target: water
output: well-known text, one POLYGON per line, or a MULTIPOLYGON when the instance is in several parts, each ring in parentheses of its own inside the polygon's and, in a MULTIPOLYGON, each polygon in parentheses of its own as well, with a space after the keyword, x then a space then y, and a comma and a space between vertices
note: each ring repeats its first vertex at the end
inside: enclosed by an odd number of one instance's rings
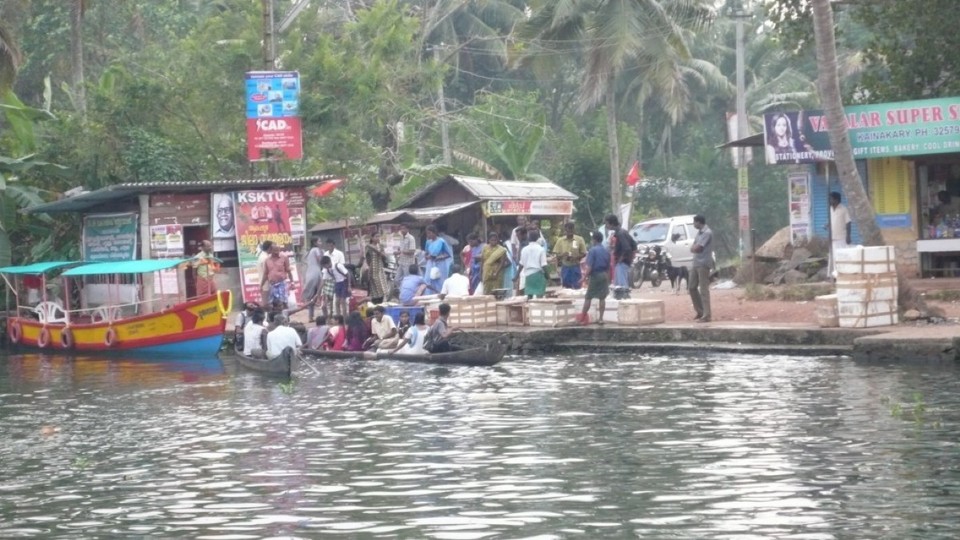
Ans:
POLYGON ((864 365, 845 360, 715 354, 690 358, 601 355, 509 359, 498 368, 442 368, 394 363, 337 362, 320 365, 320 376, 305 371, 292 388, 220 361, 160 363, 27 356, 0 358, 0 537, 102 538, 139 536, 230 539, 291 537, 428 538, 656 538, 927 539, 960 537, 960 448, 960 379, 956 368, 864 365))

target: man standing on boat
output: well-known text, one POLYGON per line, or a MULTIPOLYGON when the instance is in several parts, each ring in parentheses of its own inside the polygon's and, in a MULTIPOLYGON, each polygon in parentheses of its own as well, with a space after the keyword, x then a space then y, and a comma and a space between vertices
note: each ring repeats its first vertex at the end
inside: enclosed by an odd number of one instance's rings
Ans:
POLYGON ((195 269, 196 283, 196 296, 205 296, 214 293, 217 289, 214 278, 220 267, 220 260, 214 256, 212 242, 204 239, 201 243, 201 250, 194 258, 192 264, 195 269))
POLYGON ((275 359, 283 354, 286 349, 291 349, 291 353, 295 353, 303 344, 301 339, 297 331, 290 327, 288 317, 282 314, 277 314, 274 320, 277 325, 274 329, 267 334, 266 345, 267 343, 267 358, 271 360, 275 359))
POLYGON ((276 307, 279 306, 282 310, 287 304, 287 284, 293 282, 291 266, 288 257, 282 253, 280 244, 272 244, 270 255, 264 262, 265 273, 264 280, 264 284, 269 286, 268 301, 268 306, 276 307))

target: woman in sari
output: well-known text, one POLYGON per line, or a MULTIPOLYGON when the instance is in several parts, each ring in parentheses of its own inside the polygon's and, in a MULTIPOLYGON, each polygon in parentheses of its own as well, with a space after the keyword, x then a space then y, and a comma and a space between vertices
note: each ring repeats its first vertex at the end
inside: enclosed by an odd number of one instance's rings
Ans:
POLYGON ((426 262, 424 280, 437 291, 441 290, 443 282, 449 277, 453 254, 452 247, 438 234, 438 230, 435 225, 431 225, 426 228, 426 233, 427 239, 425 243, 425 250, 426 262))
POLYGON ((344 319, 342 315, 333 315, 332 318, 333 323, 328 330, 327 336, 321 347, 324 350, 329 350, 340 351, 344 350, 344 346, 346 337, 346 329, 344 325, 344 319))
POLYGON ((362 317, 358 311, 353 311, 348 316, 346 321, 345 340, 343 351, 364 351, 363 345, 367 338, 369 333, 362 317))
POLYGON ((389 282, 386 276, 384 260, 387 256, 381 245, 379 236, 373 233, 370 237, 368 242, 365 247, 365 259, 369 273, 369 280, 370 286, 369 293, 372 303, 379 304, 386 299, 391 291, 389 282))
POLYGON ((477 233, 470 233, 467 238, 467 245, 464 249, 461 255, 463 262, 463 266, 467 271, 467 275, 469 279, 469 291, 471 295, 475 294, 478 287, 481 282, 482 274, 481 258, 483 246, 477 233))
POLYGON ((481 251, 482 271, 482 281, 484 294, 493 295, 495 290, 503 288, 504 269, 508 263, 507 255, 508 257, 507 249, 500 245, 498 233, 492 232, 488 235, 488 241, 481 251))

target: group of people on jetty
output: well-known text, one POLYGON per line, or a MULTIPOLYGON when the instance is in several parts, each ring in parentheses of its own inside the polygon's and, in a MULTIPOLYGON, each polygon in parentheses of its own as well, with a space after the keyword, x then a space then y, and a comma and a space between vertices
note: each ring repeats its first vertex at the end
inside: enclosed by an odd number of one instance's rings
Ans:
MULTIPOLYGON (((605 217, 603 231, 591 231, 589 243, 576 233, 576 224, 568 220, 551 248, 539 222, 518 215, 517 224, 503 239, 498 232, 489 232, 484 243, 476 232, 466 235, 464 247, 457 254, 454 248, 461 242, 428 225, 422 250, 406 225, 399 226, 400 240, 390 254, 376 234, 365 237, 360 276, 331 238, 318 239, 307 254, 302 304, 288 311, 288 284, 293 282, 290 259, 268 240, 261 246, 260 263, 262 304, 248 304, 237 320, 237 339, 242 339, 244 355, 275 357, 286 347, 339 351, 373 351, 392 354, 415 354, 449 351, 451 329, 447 323, 451 307, 446 303, 439 304, 439 318, 428 327, 423 310, 415 310, 411 321, 409 311, 400 311, 398 321, 386 313, 383 302, 395 301, 402 307, 415 307, 424 296, 433 295, 440 299, 486 294, 500 298, 522 294, 529 299, 545 297, 551 266, 555 266, 562 289, 586 289, 579 320, 586 325, 593 300, 598 301, 598 323, 602 325, 606 299, 613 288, 629 289, 631 265, 637 253, 637 244, 613 214, 605 217), (305 309, 314 325, 308 332, 305 344, 288 325, 290 313, 305 309), (357 280, 366 288, 366 298, 356 298, 351 289, 357 280), (360 308, 369 301, 373 311, 360 308)), ((712 233, 701 215, 694 219, 698 234, 693 246, 694 264, 688 284, 698 321, 710 321, 709 274, 712 263, 712 233)))

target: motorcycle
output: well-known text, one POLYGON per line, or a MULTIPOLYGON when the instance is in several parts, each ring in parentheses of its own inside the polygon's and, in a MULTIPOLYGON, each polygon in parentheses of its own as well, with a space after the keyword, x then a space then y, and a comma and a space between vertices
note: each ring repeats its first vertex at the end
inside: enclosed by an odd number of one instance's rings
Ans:
POLYGON ((633 288, 640 288, 643 282, 648 281, 652 287, 659 287, 667 274, 667 267, 671 266, 670 255, 657 246, 641 248, 636 259, 631 269, 631 281, 633 288))

